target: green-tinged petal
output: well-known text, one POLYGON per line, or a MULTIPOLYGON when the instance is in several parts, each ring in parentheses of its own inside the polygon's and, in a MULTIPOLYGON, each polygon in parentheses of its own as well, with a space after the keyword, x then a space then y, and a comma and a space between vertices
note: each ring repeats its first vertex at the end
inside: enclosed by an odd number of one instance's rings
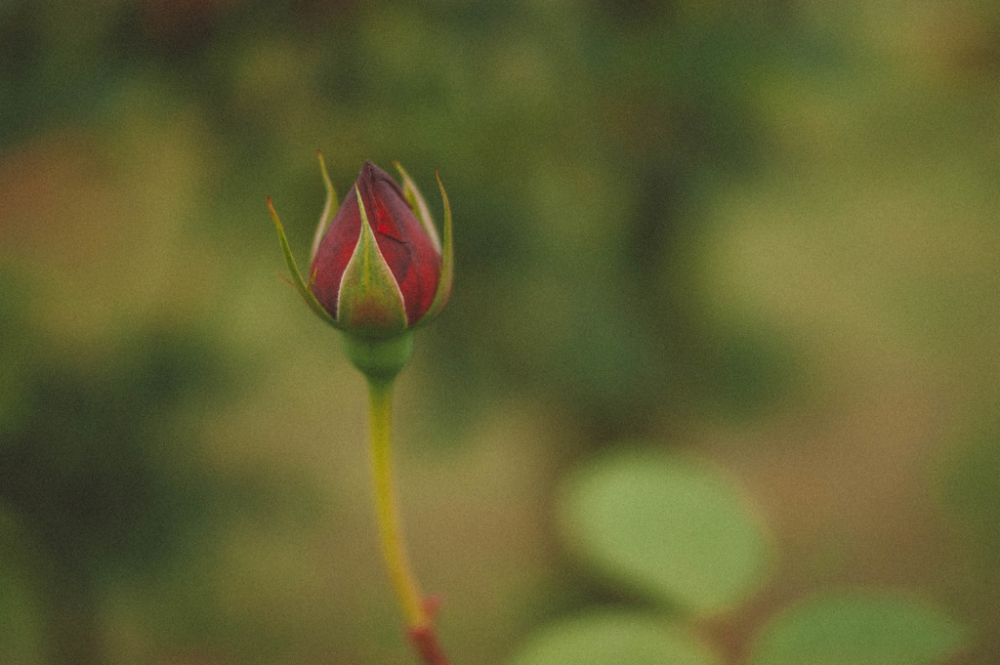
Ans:
POLYGON ((436 169, 435 173, 443 201, 444 213, 444 222, 443 233, 444 239, 442 251, 442 263, 440 275, 434 300, 426 313, 418 323, 423 324, 431 321, 439 314, 447 302, 451 294, 453 278, 453 247, 452 216, 449 199, 441 181, 439 174, 436 169))
POLYGON ((338 208, 338 197, 330 179, 328 173, 322 153, 323 152, 317 151, 318 158, 326 191, 326 199, 312 245, 310 256, 310 262, 314 259, 326 230, 330 223, 338 208))
POLYGON ((344 329, 362 337, 383 338, 398 335, 406 329, 407 323, 404 300, 398 285, 386 261, 378 247, 376 239, 369 223, 360 191, 355 187, 361 218, 361 227, 358 242, 343 275, 338 296, 337 320, 344 329))
POLYGON ((414 211, 438 252, 442 252, 442 245, 427 205, 416 185, 398 161, 393 163, 402 178, 404 195, 412 210, 414 211))
POLYGON ((309 289, 299 271, 289 246, 282 224, 269 196, 267 204, 278 234, 286 264, 291 274, 291 284, 299 293, 314 312, 327 323, 336 328, 341 327, 327 311, 323 308, 309 289))

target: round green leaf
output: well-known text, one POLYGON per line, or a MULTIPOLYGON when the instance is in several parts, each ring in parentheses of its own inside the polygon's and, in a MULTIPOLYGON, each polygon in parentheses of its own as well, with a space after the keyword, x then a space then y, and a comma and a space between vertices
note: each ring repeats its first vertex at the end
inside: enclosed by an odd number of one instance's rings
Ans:
POLYGON ((725 609, 744 599, 761 582, 769 553, 766 540, 754 515, 735 488, 722 477, 706 468, 669 457, 627 452, 586 466, 568 480, 560 505, 562 523, 570 545, 586 560, 610 577, 672 605, 703 614, 725 609))
POLYGON ((759 639, 750 661, 751 665, 799 665, 806 662, 812 665, 931 665, 941 663, 963 645, 966 633, 961 627, 937 610, 923 603, 885 594, 838 593, 811 599, 779 616, 767 626, 759 639))
POLYGON ((528 641, 513 660, 511 665, 718 665, 719 660, 692 635, 646 615, 608 612, 569 620, 548 627, 528 641))

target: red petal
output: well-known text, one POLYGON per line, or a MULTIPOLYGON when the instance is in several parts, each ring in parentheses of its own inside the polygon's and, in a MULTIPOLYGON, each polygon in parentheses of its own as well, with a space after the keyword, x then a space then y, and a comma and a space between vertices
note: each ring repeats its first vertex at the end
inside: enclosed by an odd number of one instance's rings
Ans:
POLYGON ((357 244, 360 233, 360 214, 356 196, 352 190, 345 198, 343 203, 328 228, 318 248, 310 269, 310 275, 313 279, 312 291, 321 305, 336 319, 337 305, 341 279, 357 244))

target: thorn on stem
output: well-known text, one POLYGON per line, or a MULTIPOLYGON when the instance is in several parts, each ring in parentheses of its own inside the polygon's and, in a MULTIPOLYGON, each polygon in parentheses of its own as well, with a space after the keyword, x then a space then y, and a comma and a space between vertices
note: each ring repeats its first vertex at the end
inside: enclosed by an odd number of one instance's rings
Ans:
POLYGON ((426 597, 423 601, 424 609, 431 621, 435 619, 443 604, 443 598, 439 595, 433 595, 426 597))
POLYGON ((443 651, 439 642, 433 624, 421 627, 411 628, 408 631, 409 637, 418 654, 425 665, 450 665, 448 660, 443 651))

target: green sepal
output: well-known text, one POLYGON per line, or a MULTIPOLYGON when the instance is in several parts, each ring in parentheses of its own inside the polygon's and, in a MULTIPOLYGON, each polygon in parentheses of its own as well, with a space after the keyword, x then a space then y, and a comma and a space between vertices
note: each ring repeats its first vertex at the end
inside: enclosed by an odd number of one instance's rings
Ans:
POLYGON ((439 254, 442 250, 441 242, 428 207, 419 190, 414 182, 398 161, 392 162, 400 174, 403 182, 403 193, 411 209, 415 213, 439 254))
POLYGON ((404 299, 396 280, 380 250, 368 220, 359 189, 355 187, 360 213, 361 221, 359 238, 353 254, 344 272, 339 289, 337 319, 341 328, 363 338, 380 339, 396 336, 406 330, 407 322, 404 299))
POLYGON ((413 335, 408 332, 386 339, 370 339, 357 337, 349 333, 344 334, 344 350, 353 365, 372 382, 385 383, 392 381, 410 360, 413 350, 413 335))
POLYGON ((450 297, 452 288, 454 268, 453 255, 453 245, 452 216, 449 199, 441 181, 439 173, 435 169, 435 174, 443 200, 444 214, 442 261, 440 274, 434 299, 424 316, 418 321, 416 325, 422 325, 430 322, 438 316, 450 297))
POLYGON ((328 173, 323 156, 321 151, 317 151, 318 158, 326 191, 326 199, 316 231, 312 245, 310 256, 310 263, 314 260, 323 236, 338 208, 338 197, 330 179, 328 173))
POLYGON ((278 234, 282 250, 288 269, 291 274, 291 284, 315 313, 325 322, 337 329, 343 328, 321 305, 310 290, 298 269, 281 222, 270 197, 267 197, 267 204, 278 234))

